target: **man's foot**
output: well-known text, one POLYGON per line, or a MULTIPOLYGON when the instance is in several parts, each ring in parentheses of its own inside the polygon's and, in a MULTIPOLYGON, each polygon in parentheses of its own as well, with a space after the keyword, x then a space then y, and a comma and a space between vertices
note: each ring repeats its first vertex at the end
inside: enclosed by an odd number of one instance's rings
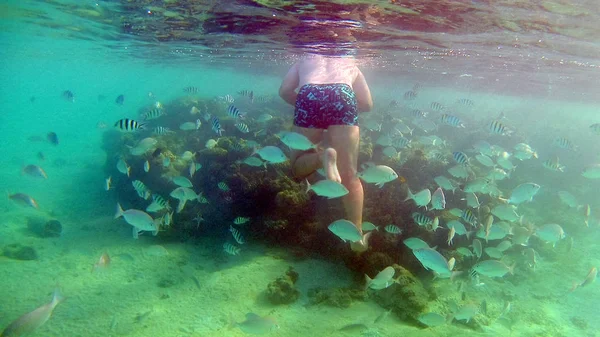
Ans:
POLYGON ((350 245, 352 250, 357 253, 361 253, 367 251, 369 246, 368 241, 370 236, 372 232, 371 232, 364 234, 362 239, 361 240, 356 242, 352 242, 350 245))
POLYGON ((326 179, 340 183, 341 183, 341 177, 337 168, 337 153, 335 149, 331 148, 328 148, 323 151, 322 160, 322 165, 325 171, 326 179))

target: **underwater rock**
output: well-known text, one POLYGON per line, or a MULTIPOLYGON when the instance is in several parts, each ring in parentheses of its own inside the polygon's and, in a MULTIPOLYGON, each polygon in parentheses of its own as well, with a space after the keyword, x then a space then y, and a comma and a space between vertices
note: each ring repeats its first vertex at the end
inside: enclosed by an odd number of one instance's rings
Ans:
POLYGON ((396 271, 395 276, 397 283, 387 288, 373 292, 373 298, 379 305, 388 310, 392 310, 401 320, 416 321, 417 317, 428 310, 428 302, 436 296, 429 292, 418 279, 407 270, 401 266, 394 264, 393 267, 396 271))
POLYGON ((36 250, 32 247, 22 245, 18 243, 13 243, 15 244, 10 244, 5 246, 3 250, 3 255, 9 258, 17 260, 24 260, 24 261, 37 259, 38 257, 36 250))
POLYGON ((299 275, 298 273, 294 271, 292 267, 289 267, 285 275, 279 277, 267 286, 267 297, 272 304, 289 304, 294 302, 300 297, 300 292, 295 288, 295 284, 298 279, 299 275))
POLYGON ((43 218, 35 217, 31 217, 27 219, 27 228, 38 236, 43 238, 54 237, 60 237, 62 231, 62 227, 61 223, 57 220, 53 219, 49 220, 43 218))
POLYGON ((360 289, 344 288, 332 288, 326 289, 318 288, 314 288, 309 290, 308 294, 309 298, 309 304, 314 305, 323 304, 329 306, 340 308, 349 308, 354 300, 365 301, 367 297, 366 291, 360 289))

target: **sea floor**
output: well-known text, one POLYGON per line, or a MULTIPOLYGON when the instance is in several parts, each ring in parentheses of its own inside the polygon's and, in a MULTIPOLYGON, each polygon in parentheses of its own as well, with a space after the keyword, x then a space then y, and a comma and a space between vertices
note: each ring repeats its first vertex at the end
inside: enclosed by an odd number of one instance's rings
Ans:
MULTIPOLYGON (((5 214, 0 224, 0 241, 3 245, 16 242, 35 247, 39 254, 39 260, 23 262, 0 257, 0 326, 5 326, 21 315, 49 301, 54 288, 59 287, 67 299, 58 306, 49 322, 31 336, 245 336, 238 328, 229 329, 230 320, 242 321, 247 312, 273 316, 279 322, 279 329, 268 334, 275 336, 527 336, 597 336, 591 326, 586 330, 574 326, 573 316, 586 316, 586 306, 592 315, 596 306, 591 306, 585 293, 590 294, 590 288, 581 289, 570 297, 557 298, 547 284, 560 282, 560 275, 532 276, 537 281, 515 288, 508 278, 502 285, 490 280, 488 288, 475 290, 490 296, 489 302, 495 314, 502 308, 493 299, 502 288, 514 295, 511 329, 505 324, 492 324, 486 332, 474 331, 462 324, 447 324, 436 328, 424 329, 408 325, 391 315, 379 322, 373 321, 385 311, 372 301, 356 302, 348 309, 308 305, 307 293, 310 288, 355 286, 351 273, 343 265, 316 259, 292 260, 283 248, 271 248, 258 244, 247 244, 240 256, 226 256, 219 243, 207 238, 185 243, 161 241, 160 237, 145 235, 136 240, 130 237, 130 226, 109 216, 84 220, 63 220, 64 232, 61 238, 38 238, 27 229, 22 219, 33 214, 29 210, 14 209, 5 214), (291 305, 274 306, 267 301, 264 293, 268 283, 284 273, 291 266, 299 273, 298 288, 302 294, 300 300, 291 305), (92 272, 92 268, 104 251, 112 256, 110 268, 92 272), (340 328, 357 323, 365 324, 369 329, 343 332, 340 328)), ((437 280, 435 285, 441 297, 452 297, 456 286, 448 280, 437 280)))

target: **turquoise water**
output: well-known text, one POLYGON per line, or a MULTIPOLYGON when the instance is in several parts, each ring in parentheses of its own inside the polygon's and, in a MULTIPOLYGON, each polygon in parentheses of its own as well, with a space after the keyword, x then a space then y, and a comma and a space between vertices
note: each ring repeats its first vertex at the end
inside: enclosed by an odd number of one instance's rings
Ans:
MULTIPOLYGON (((296 56, 277 51, 277 57, 258 58, 248 50, 234 50, 231 57, 208 57, 208 47, 200 49, 205 56, 160 53, 161 43, 138 44, 129 39, 116 43, 78 38, 66 27, 41 29, 34 23, 7 15, 3 24, 0 76, 1 191, 30 194, 39 203, 39 210, 19 205, 6 197, 1 203, 0 246, 4 250, 14 243, 35 248, 38 259, 26 261, 0 256, 0 327, 4 328, 21 316, 50 301, 55 287, 67 298, 57 306, 51 318, 30 336, 245 336, 245 332, 230 321, 242 322, 247 312, 276 318, 279 328, 264 335, 283 336, 468 336, 597 336, 600 326, 596 318, 600 293, 597 282, 568 292, 574 282, 581 283, 591 268, 600 266, 598 242, 598 181, 580 176, 584 167, 598 162, 598 137, 588 127, 599 122, 596 92, 594 60, 574 55, 589 67, 558 70, 538 59, 534 81, 516 71, 500 72, 460 58, 439 59, 410 68, 414 54, 392 62, 384 58, 361 58, 361 65, 373 93, 376 108, 365 117, 382 121, 392 99, 402 105, 391 113, 409 122, 411 117, 401 106, 428 109, 432 101, 452 106, 459 97, 472 100, 475 107, 456 111, 468 127, 459 129, 442 126, 433 133, 448 141, 442 151, 451 162, 452 151, 465 151, 480 139, 513 151, 514 145, 523 141, 536 150, 540 158, 520 161, 509 178, 497 184, 506 197, 519 183, 534 182, 542 186, 532 202, 518 206, 524 222, 539 227, 548 223, 559 223, 567 235, 553 247, 531 236, 527 247, 510 247, 503 259, 508 264, 516 263, 515 274, 493 279, 482 276, 478 284, 467 274, 474 260, 458 260, 456 269, 466 271, 455 280, 432 277, 401 242, 411 236, 423 238, 448 258, 455 255, 455 248, 470 246, 472 238, 459 237, 452 248, 445 243, 448 232, 444 226, 433 233, 412 223, 411 213, 419 209, 405 201, 407 185, 413 191, 437 188, 430 173, 447 169, 431 158, 415 170, 413 158, 415 147, 403 150, 400 157, 409 161, 391 161, 380 154, 384 146, 374 145, 372 162, 392 166, 408 183, 388 182, 382 189, 366 184, 365 219, 380 227, 366 255, 356 255, 325 227, 344 215, 339 204, 311 194, 309 203, 288 218, 308 218, 306 228, 285 228, 283 234, 267 226, 267 220, 278 219, 273 213, 254 214, 277 203, 273 200, 240 200, 234 192, 234 206, 229 206, 215 184, 223 178, 236 191, 231 165, 246 157, 229 149, 223 171, 215 173, 208 162, 196 174, 201 184, 194 187, 209 196, 210 205, 195 204, 185 210, 202 211, 205 221, 196 226, 191 211, 175 216, 176 225, 154 236, 146 232, 134 241, 130 226, 122 219, 113 219, 116 204, 143 209, 148 203, 135 196, 129 180, 115 169, 114 163, 140 135, 127 138, 113 131, 112 124, 122 118, 134 118, 158 100, 170 109, 190 97, 182 89, 190 85, 199 89, 194 99, 209 102, 228 93, 256 116, 264 110, 285 121, 267 130, 271 135, 288 126, 293 110, 276 97, 281 79, 296 56), (367 290, 367 297, 342 308, 324 303, 314 304, 311 289, 363 288, 363 272, 368 270, 371 277, 384 267, 374 254, 381 251, 415 275, 429 294, 426 312, 434 312, 446 317, 455 312, 454 306, 487 304, 487 312, 479 311, 469 323, 453 321, 430 329, 396 311, 379 320, 380 315, 392 307, 380 298, 403 286, 396 284, 385 290, 367 290), (298 274, 299 299, 292 304, 274 305, 266 298, 267 285, 292 266, 298 274), (228 230, 234 217, 252 214, 251 226, 240 228, 246 240, 238 257, 223 252, 223 242, 234 243, 228 230), (42 238, 29 225, 53 219, 61 221, 61 237, 42 238), (558 191, 570 191, 581 205, 590 204, 589 228, 583 224, 583 209, 570 209, 557 198, 558 191), (485 126, 503 111, 506 125, 517 130, 513 137, 490 135, 485 126), (236 92, 247 89, 277 98, 275 102, 249 104, 236 92), (27 164, 41 165, 49 177, 44 180, 20 173, 27 164), (541 166, 543 161, 559 156, 566 172, 553 172, 541 166), (533 247, 539 256, 535 270, 526 266, 522 251, 533 247), (559 135, 578 145, 577 152, 559 148, 551 143, 559 135), (418 82, 422 87, 415 102, 405 102, 401 96, 418 82), (91 271, 104 252, 112 256, 109 268, 91 271), (383 227, 391 222, 405 230, 399 237, 384 232, 383 227), (103 139, 117 139, 118 151, 106 153, 103 139), (50 130, 58 135, 59 146, 52 145, 44 138, 50 130), (103 189, 106 177, 113 177, 113 188, 108 192, 103 189), (74 103, 60 96, 66 90, 74 91, 74 103), (120 107, 113 100, 122 93, 126 102, 120 107), (508 301, 512 309, 498 319, 508 301), (357 328, 340 330, 352 324, 365 324, 357 328), (109 125, 98 129, 98 122, 109 125)), ((207 138, 217 138, 204 119, 196 147, 184 150, 202 151, 207 138)), ((237 133, 225 118, 225 136, 272 143, 276 140, 237 133)), ((268 183, 287 175, 290 167, 269 166, 265 174, 268 183)), ((448 208, 463 207, 462 192, 446 192, 448 208)), ((182 118, 172 116, 176 139, 190 141, 189 135, 176 128, 182 118)), ((363 129, 364 143, 374 143, 382 132, 363 129)), ((137 178, 143 180, 142 160, 129 157, 137 178)), ((254 180, 262 168, 246 167, 237 172, 254 180)), ((95 22, 82 20, 77 27, 93 27, 95 22)), ((495 204, 496 200, 480 194, 483 203, 495 204)), ((303 182, 288 189, 303 191, 303 182)), ((167 197, 173 185, 159 193, 167 197)), ((417 130, 413 137, 431 135, 417 130)), ((12 2, 4 8, 19 8, 12 2)))

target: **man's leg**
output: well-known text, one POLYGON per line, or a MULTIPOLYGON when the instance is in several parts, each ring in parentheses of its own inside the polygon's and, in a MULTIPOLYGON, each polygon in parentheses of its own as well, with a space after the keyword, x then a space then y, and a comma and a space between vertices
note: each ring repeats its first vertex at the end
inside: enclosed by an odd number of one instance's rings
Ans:
MULTIPOLYGON (((322 166, 322 151, 299 151, 293 150, 290 158, 293 175, 298 178, 305 178, 314 172, 322 166)), ((320 143, 323 137, 324 129, 305 128, 293 126, 292 131, 302 134, 315 144, 320 143)))
POLYGON ((354 223, 360 230, 362 226, 362 218, 364 194, 362 185, 357 175, 356 177, 360 135, 359 126, 338 125, 334 125, 329 127, 327 132, 330 146, 337 152, 337 165, 341 178, 341 183, 350 191, 347 195, 343 197, 343 202, 347 219, 354 223))

